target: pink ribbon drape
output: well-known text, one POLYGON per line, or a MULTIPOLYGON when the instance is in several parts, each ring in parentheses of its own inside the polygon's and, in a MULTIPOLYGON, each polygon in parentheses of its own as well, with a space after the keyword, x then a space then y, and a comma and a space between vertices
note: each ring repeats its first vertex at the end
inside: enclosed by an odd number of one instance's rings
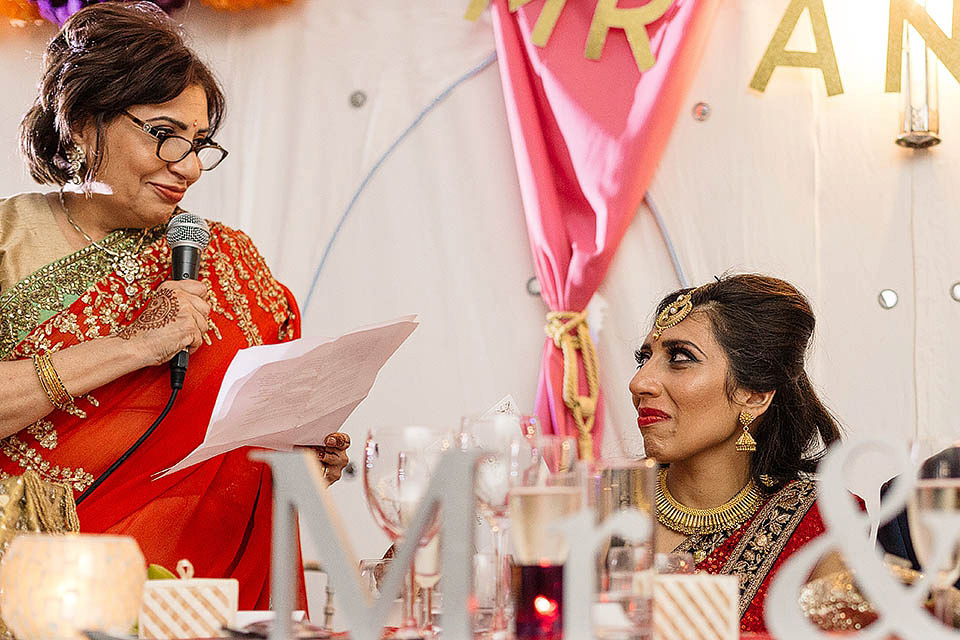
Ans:
MULTIPOLYGON (((653 176, 698 63, 719 0, 675 0, 663 16, 646 27, 656 64, 641 74, 623 30, 611 29, 600 61, 587 60, 583 54, 596 3, 582 0, 567 3, 545 48, 534 46, 531 33, 545 1, 535 0, 511 14, 507 0, 494 0, 493 15, 500 69, 534 265, 545 303, 553 311, 583 311, 604 277, 616 249, 653 176)), ((544 345, 536 406, 544 431, 576 436, 577 428, 563 401, 563 357, 551 338, 544 345)), ((599 454, 602 436, 601 404, 598 400, 593 435, 594 451, 599 454)), ((619 8, 634 8, 646 4, 645 0, 620 0, 619 8)), ((582 394, 586 384, 582 365, 578 376, 582 394)))

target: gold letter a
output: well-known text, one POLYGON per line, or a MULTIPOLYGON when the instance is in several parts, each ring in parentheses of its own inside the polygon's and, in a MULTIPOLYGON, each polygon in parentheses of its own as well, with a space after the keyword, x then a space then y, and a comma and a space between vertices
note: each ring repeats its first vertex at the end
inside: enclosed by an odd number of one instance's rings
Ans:
POLYGON ((819 68, 822 72, 828 96, 844 93, 822 0, 791 0, 750 83, 750 87, 759 91, 764 91, 776 66, 785 66, 819 68), (815 38, 817 50, 813 52, 786 51, 786 45, 798 22, 804 8, 808 9, 815 38))

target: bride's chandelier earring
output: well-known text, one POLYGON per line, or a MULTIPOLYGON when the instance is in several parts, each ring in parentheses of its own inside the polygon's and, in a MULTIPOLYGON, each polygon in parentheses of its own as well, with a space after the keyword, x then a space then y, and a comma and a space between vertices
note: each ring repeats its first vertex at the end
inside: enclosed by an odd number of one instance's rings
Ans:
POLYGON ((755 416, 747 412, 741 412, 739 415, 739 421, 743 428, 743 432, 735 444, 736 450, 743 452, 752 452, 756 451, 756 442, 749 431, 749 425, 755 420, 755 416))

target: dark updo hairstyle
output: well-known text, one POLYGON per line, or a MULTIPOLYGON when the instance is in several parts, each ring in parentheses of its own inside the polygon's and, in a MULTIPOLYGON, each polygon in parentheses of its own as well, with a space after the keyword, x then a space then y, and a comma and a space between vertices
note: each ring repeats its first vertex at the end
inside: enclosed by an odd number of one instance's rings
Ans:
POLYGON ((819 399, 805 371, 804 360, 815 325, 814 314, 806 297, 790 284, 777 278, 754 274, 727 276, 694 289, 683 289, 666 296, 658 306, 658 315, 682 294, 690 293, 694 313, 703 312, 711 321, 715 336, 730 362, 730 375, 726 382, 727 396, 732 398, 737 388, 758 392, 776 391, 766 412, 758 418, 752 431, 758 446, 751 463, 751 475, 759 487, 774 490, 805 473, 812 473, 823 454, 824 448, 840 438, 840 429, 836 420, 819 399), (765 487, 760 476, 768 476, 774 480, 773 487, 765 487), (818 447, 818 436, 824 447, 818 447))
POLYGON ((212 73, 186 45, 181 31, 154 3, 123 3, 106 2, 89 6, 73 15, 49 44, 43 57, 43 71, 35 101, 20 124, 20 149, 36 182, 63 185, 70 179, 67 151, 84 128, 92 124, 96 129, 96 147, 88 153, 82 168, 85 184, 92 181, 103 161, 106 126, 126 109, 135 105, 164 103, 175 98, 191 85, 198 85, 205 91, 211 137, 221 123, 225 107, 224 95, 212 73))

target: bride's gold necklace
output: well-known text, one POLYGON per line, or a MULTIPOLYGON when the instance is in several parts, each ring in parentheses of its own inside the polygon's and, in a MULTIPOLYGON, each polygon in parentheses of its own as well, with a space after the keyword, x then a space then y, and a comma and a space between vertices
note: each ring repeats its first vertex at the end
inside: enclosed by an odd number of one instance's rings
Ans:
POLYGON ((765 500, 752 478, 733 498, 722 505, 708 509, 690 508, 680 503, 670 494, 666 483, 667 469, 663 468, 659 470, 656 494, 657 517, 659 522, 669 529, 685 535, 700 534, 710 534, 737 528, 751 518, 765 500))

